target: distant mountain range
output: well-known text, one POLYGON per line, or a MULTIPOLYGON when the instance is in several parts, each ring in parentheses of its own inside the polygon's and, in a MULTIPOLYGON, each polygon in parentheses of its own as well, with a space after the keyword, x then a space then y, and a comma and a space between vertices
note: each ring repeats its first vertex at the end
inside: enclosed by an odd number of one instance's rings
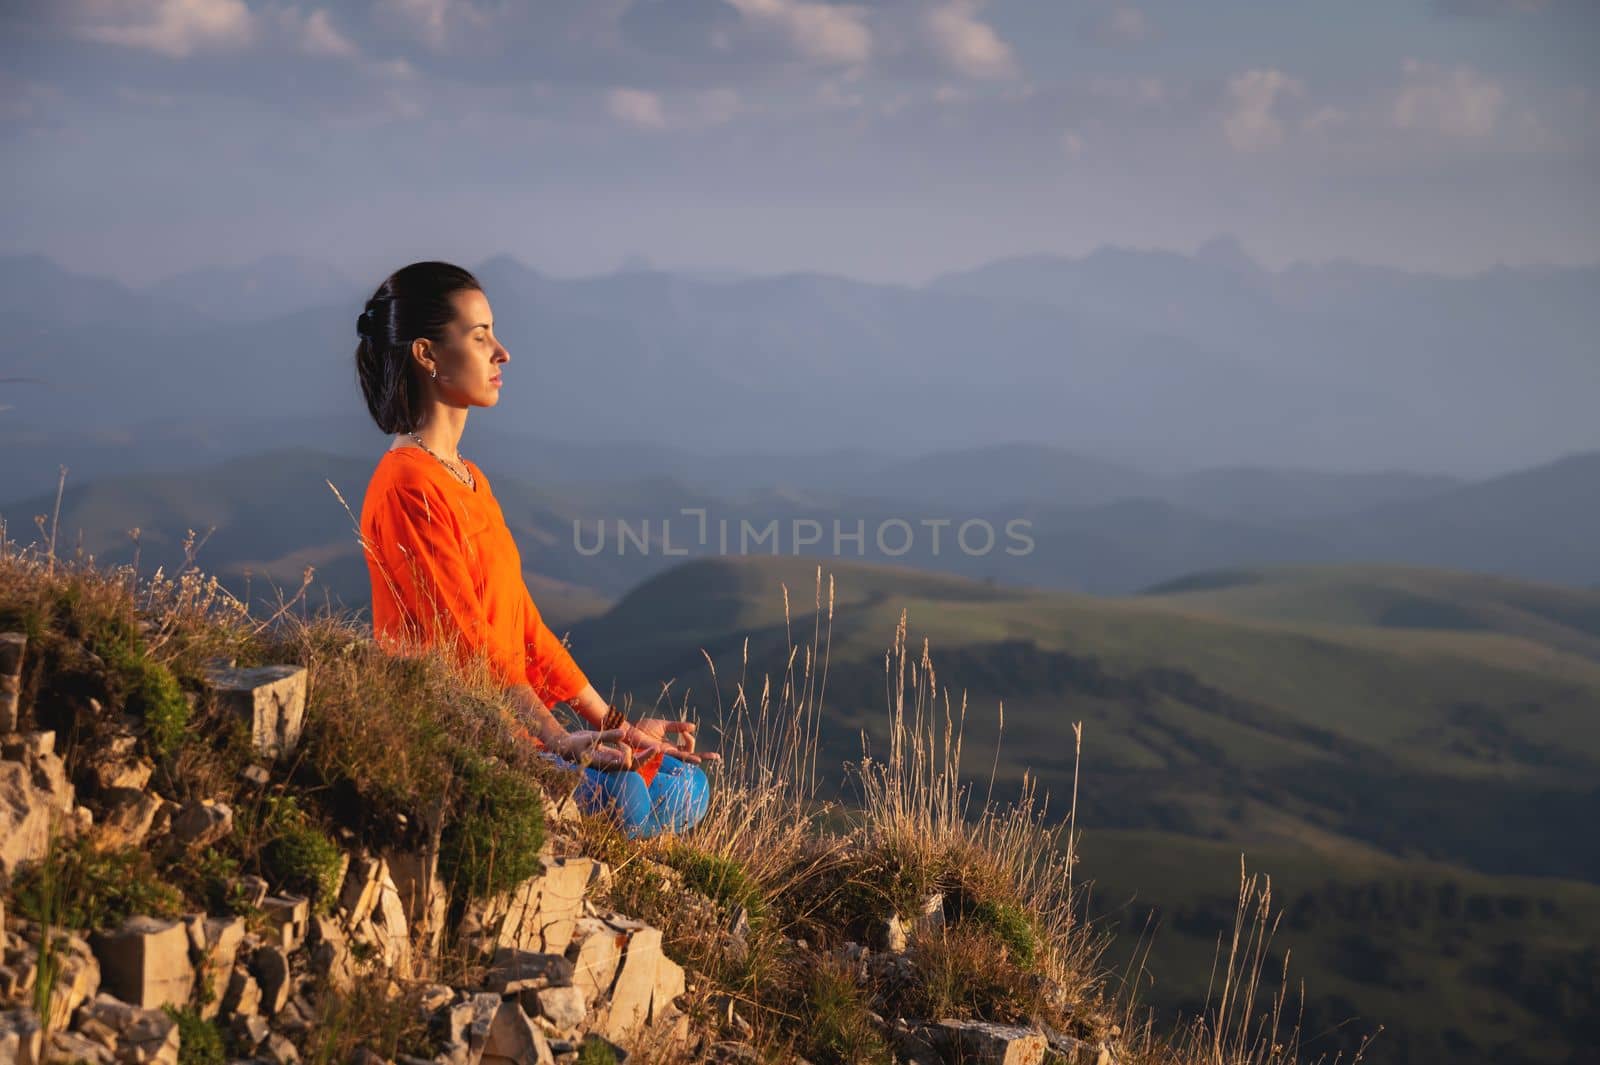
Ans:
MULTIPOLYGON (((916 288, 810 274, 726 280, 642 269, 580 280, 550 278, 502 254, 476 265, 512 354, 496 424, 563 440, 622 440, 710 453, 864 451, 903 457, 1028 440, 1159 472, 1259 464, 1321 470, 1422 470, 1481 476, 1600 446, 1591 400, 1599 393, 1597 268, 1499 269, 1461 280, 1339 263, 1265 271, 1224 240, 1191 255, 1106 248, 1081 258, 1045 256, 1004 261, 916 288)), ((231 426, 290 416, 367 420, 355 383, 353 320, 369 288, 315 263, 277 259, 180 276, 143 290, 71 273, 38 256, 0 256, 0 306, 12 327, 0 352, 0 415, 79 433, 200 418, 231 426)))
MULTIPOLYGON (((540 605, 561 621, 575 621, 690 556, 773 554, 884 563, 906 572, 940 572, 1012 586, 1128 595, 1197 571, 1275 563, 1381 562, 1432 565, 1575 586, 1593 585, 1600 570, 1600 453, 1573 456, 1522 472, 1474 482, 1408 475, 1332 475, 1244 469, 1158 477, 1038 446, 989 448, 909 460, 849 454, 709 460, 671 451, 565 444, 485 433, 465 452, 486 471, 519 545, 530 583, 544 582, 540 605), (760 476, 762 466, 779 472, 780 480, 760 476)), ((99 464, 99 475, 72 469, 61 504, 59 547, 71 551, 82 529, 85 550, 107 565, 132 559, 127 529, 141 528, 143 568, 176 565, 185 530, 214 528, 201 553, 201 565, 235 588, 245 573, 296 585, 308 560, 317 566, 318 589, 355 608, 369 601, 369 579, 355 539, 355 519, 381 446, 363 445, 364 456, 273 445, 293 431, 212 442, 218 451, 253 442, 265 449, 212 463, 177 470, 151 471, 157 455, 105 442, 77 441, 99 464), (343 510, 328 483, 339 490, 352 512, 343 510)), ((0 502, 9 538, 25 542, 38 536, 33 517, 56 511, 54 477, 48 489, 0 502)), ((30 443, 11 438, 9 454, 50 455, 51 438, 30 443)))

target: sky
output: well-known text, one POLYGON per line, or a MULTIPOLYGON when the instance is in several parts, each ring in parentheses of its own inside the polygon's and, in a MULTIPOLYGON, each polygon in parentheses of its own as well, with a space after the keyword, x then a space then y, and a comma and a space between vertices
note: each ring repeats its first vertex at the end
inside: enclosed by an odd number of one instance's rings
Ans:
POLYGON ((0 8, 0 253, 42 252, 68 268, 141 285, 202 266, 241 265, 274 253, 320 260, 373 285, 400 263, 434 257, 474 265, 500 252, 562 277, 610 272, 625 263, 752 274, 809 270, 911 285, 1010 254, 1085 254, 1102 245, 1191 251, 1215 235, 1232 234, 1263 265, 1343 259, 1458 275, 1502 265, 1600 262, 1596 164, 1600 157, 1600 5, 1591 0, 1203 0, 535 0, 353 0, 331 3, 250 0, 12 0, 0 8))

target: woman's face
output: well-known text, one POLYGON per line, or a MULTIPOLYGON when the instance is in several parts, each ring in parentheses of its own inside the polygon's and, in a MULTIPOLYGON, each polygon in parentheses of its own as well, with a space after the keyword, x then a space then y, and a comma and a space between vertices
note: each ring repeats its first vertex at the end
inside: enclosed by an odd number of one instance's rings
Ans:
POLYGON ((438 378, 428 378, 443 400, 462 406, 492 406, 498 403, 502 368, 509 360, 509 353, 494 335, 491 308, 483 292, 476 290, 461 290, 451 295, 457 316, 446 328, 442 341, 429 342, 438 378))

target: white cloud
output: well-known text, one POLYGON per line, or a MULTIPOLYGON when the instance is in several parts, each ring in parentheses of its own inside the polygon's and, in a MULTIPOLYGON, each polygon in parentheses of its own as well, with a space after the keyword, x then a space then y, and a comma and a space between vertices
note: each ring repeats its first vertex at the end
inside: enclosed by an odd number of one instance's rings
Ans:
POLYGON ((198 51, 241 47, 250 43, 255 33, 254 19, 243 0, 116 0, 96 5, 88 20, 75 28, 79 36, 93 41, 149 50, 177 58, 186 57, 198 51))
POLYGON ((1275 69, 1254 69, 1237 74, 1229 80, 1228 91, 1233 108, 1223 121, 1224 131, 1231 145, 1239 151, 1252 151, 1278 144, 1282 140, 1283 122, 1272 112, 1280 95, 1300 95, 1303 91, 1302 83, 1275 69))
POLYGON ((307 16, 299 28, 299 47, 308 54, 339 58, 348 58, 356 56, 359 49, 332 24, 328 11, 319 9, 307 16))
POLYGON ((1153 27, 1148 17, 1139 8, 1120 3, 1092 18, 1087 25, 1088 36, 1103 43, 1125 44, 1138 42, 1151 36, 1153 27))
POLYGON ((366 69, 373 74, 398 81, 410 80, 416 76, 416 69, 409 61, 403 58, 395 58, 390 60, 368 63, 366 69))
POLYGON ((637 88, 615 87, 606 93, 606 110, 614 120, 639 129, 657 131, 671 129, 701 129, 727 123, 747 110, 745 102, 737 91, 724 87, 670 96, 637 88))
POLYGON ((1408 57, 1403 65, 1407 80, 1395 96, 1390 113, 1390 123, 1397 128, 1427 130, 1465 138, 1485 137, 1493 132, 1504 107, 1505 93, 1500 85, 1479 75, 1468 67, 1460 66, 1450 70, 1408 57))
POLYGON ((607 107, 610 114, 617 120, 636 127, 648 129, 663 129, 666 124, 661 99, 656 93, 628 88, 613 88, 607 95, 607 107))
POLYGON ((412 26, 422 40, 436 50, 444 50, 455 27, 463 23, 479 27, 487 26, 488 17, 468 0, 386 0, 387 5, 412 26))
POLYGON ((849 110, 861 107, 865 101, 864 95, 859 91, 854 90, 839 80, 827 80, 818 85, 813 94, 812 101, 818 107, 824 110, 849 110))
POLYGON ((729 121, 743 110, 743 105, 739 94, 734 90, 725 88, 703 91, 696 96, 696 118, 698 122, 709 125, 716 125, 729 121))
POLYGON ((1321 108, 1304 119, 1301 124, 1301 129, 1313 132, 1327 130, 1346 125, 1350 121, 1351 117, 1347 111, 1330 105, 1321 108))
POLYGON ((1152 76, 1132 77, 1097 75, 1090 79, 1089 90, 1092 95, 1100 98, 1139 105, 1156 105, 1165 101, 1168 95, 1167 86, 1161 78, 1152 76))
POLYGON ((827 64, 858 64, 869 60, 872 50, 872 34, 864 22, 865 8, 797 0, 726 0, 747 21, 763 24, 783 34, 796 52, 810 61, 827 64))
POLYGON ((928 11, 925 16, 925 26, 936 52, 945 63, 966 76, 976 78, 1004 78, 1016 75, 1016 67, 1010 47, 998 36, 992 28, 977 17, 979 6, 978 0, 952 0, 928 11))

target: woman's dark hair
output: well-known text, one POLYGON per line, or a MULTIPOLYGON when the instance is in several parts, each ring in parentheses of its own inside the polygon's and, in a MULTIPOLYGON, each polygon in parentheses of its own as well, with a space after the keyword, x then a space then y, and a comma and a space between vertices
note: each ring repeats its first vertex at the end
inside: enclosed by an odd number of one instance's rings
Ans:
POLYGON ((368 409, 381 431, 387 434, 415 431, 421 415, 422 387, 411 351, 412 342, 419 337, 441 342, 446 327, 457 315, 450 297, 457 291, 482 289, 477 279, 467 270, 446 262, 426 261, 409 264, 390 275, 369 299, 356 323, 360 339, 356 351, 356 372, 368 409))

